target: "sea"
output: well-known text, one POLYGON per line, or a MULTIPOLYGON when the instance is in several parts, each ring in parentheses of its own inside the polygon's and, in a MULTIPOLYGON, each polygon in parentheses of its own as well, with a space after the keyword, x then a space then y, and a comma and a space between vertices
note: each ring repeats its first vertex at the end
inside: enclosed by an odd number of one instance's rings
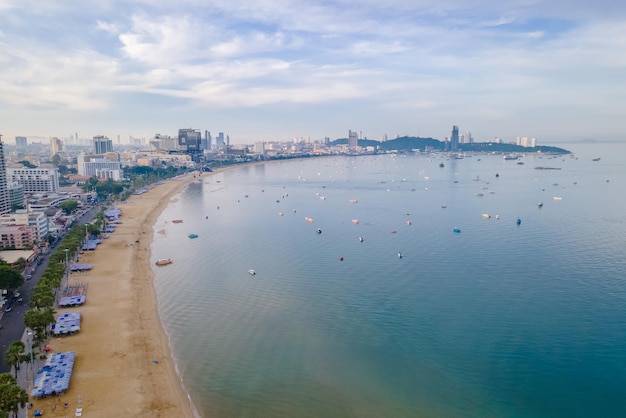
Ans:
POLYGON ((244 165, 222 172, 201 175, 170 202, 153 227, 152 259, 171 258, 174 264, 153 268, 160 314, 183 385, 200 417, 626 417, 626 144, 611 143, 561 143, 572 155, 525 155, 516 160, 504 160, 501 154, 475 154, 456 159, 444 154, 396 154, 323 157, 244 165))

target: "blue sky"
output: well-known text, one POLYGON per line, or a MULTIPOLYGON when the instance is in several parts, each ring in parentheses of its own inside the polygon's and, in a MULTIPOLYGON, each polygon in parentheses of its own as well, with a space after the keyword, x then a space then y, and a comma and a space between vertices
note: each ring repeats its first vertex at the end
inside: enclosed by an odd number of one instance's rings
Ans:
POLYGON ((536 137, 539 144, 581 139, 623 140, 626 116, 626 3, 613 1, 542 0, 447 0, 343 1, 261 0, 257 1, 203 0, 78 1, 0 0, 0 132, 5 142, 13 142, 16 135, 66 138, 76 131, 81 139, 103 134, 126 143, 129 136, 150 138, 156 133, 175 135, 180 127, 228 133, 232 143, 250 143, 260 140, 316 139, 346 137, 349 129, 372 139, 405 135, 445 138, 455 123, 462 132, 469 130, 478 142, 498 136, 507 142, 518 136, 536 137))

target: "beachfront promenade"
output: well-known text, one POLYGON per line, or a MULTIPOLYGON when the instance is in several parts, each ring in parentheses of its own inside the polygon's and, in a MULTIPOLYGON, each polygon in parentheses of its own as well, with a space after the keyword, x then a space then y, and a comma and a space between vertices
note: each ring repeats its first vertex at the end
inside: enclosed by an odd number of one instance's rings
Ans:
MULTIPOLYGON (((50 354, 75 352, 72 368, 59 371, 44 369, 46 359, 35 359, 35 369, 23 366, 17 376, 31 394, 32 408, 22 411, 20 416, 32 417, 35 411, 42 411, 44 417, 72 417, 80 409, 81 416, 98 417, 126 417, 137 416, 194 418, 194 414, 187 395, 176 372, 158 315, 150 258, 150 244, 156 219, 175 194, 196 177, 188 176, 170 180, 119 205, 121 212, 108 237, 93 249, 87 247, 78 258, 71 261, 73 269, 64 280, 58 293, 58 305, 55 328, 61 331, 49 340, 50 354), (39 384, 46 381, 37 379, 37 372, 43 370, 50 382, 51 376, 57 379, 50 393, 34 392, 33 379, 39 384)), ((28 348, 28 334, 23 339, 28 348)))

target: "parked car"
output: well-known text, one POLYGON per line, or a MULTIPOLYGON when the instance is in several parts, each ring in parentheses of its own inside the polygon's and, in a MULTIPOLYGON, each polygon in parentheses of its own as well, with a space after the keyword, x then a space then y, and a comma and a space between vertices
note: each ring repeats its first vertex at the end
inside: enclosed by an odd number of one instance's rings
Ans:
POLYGON ((28 280, 32 279, 32 275, 31 274, 27 274, 26 276, 26 280, 28 280))

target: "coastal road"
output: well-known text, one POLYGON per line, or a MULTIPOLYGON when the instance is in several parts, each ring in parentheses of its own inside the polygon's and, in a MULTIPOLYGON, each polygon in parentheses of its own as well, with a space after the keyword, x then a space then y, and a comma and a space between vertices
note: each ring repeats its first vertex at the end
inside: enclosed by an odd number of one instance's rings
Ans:
MULTIPOLYGON (((25 281, 18 291, 24 303, 20 304, 14 301, 10 312, 1 311, 0 315, 0 372, 10 372, 11 366, 5 364, 1 357, 12 342, 23 340, 24 332, 25 332, 24 317, 24 313, 29 309, 28 304, 31 291, 38 281, 48 265, 49 259, 49 254, 39 256, 42 257, 42 262, 39 266, 35 263, 27 268, 27 274, 31 274, 32 278, 25 281), (34 272, 30 273, 33 268, 34 272)), ((90 222, 101 208, 97 205, 87 211, 76 221, 76 225, 83 225, 90 222)), ((55 242, 49 252, 54 251, 58 242, 55 242)), ((28 345, 25 350, 28 351, 28 345)))

